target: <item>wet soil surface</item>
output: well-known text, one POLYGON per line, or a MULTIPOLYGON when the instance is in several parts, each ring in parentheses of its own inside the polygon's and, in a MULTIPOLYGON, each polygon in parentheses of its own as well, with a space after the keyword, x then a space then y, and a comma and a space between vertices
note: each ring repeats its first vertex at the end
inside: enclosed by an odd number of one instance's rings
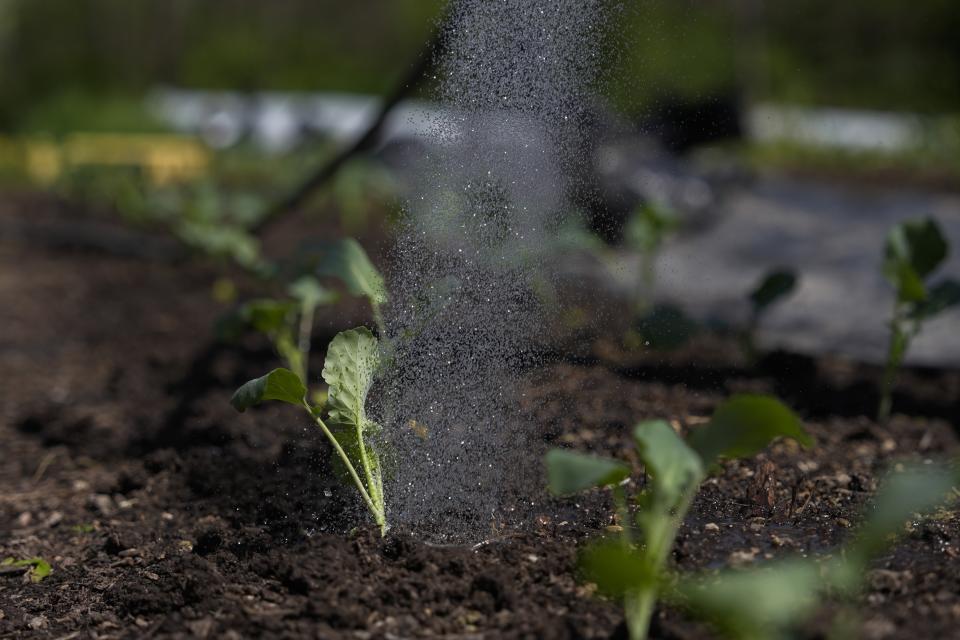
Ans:
MULTIPOLYGON (((21 235, 4 234, 0 244, 0 558, 45 558, 54 571, 38 584, 19 572, 0 573, 0 638, 302 638, 610 638, 625 633, 619 607, 600 598, 576 576, 576 549, 612 523, 603 494, 543 505, 543 513, 524 530, 493 529, 470 546, 431 544, 401 528, 382 539, 355 517, 353 495, 326 473, 329 450, 304 420, 280 407, 235 414, 226 403, 231 389, 270 362, 269 350, 256 341, 210 354, 203 372, 189 370, 223 307, 212 300, 211 284, 224 270, 195 261, 151 259, 101 246, 46 244, 21 235), (190 406, 183 407, 184 379, 190 388, 190 406)), ((731 391, 775 392, 797 408, 817 444, 806 451, 784 441, 751 460, 730 463, 704 485, 672 556, 683 570, 748 565, 789 553, 828 554, 848 536, 882 471, 899 461, 954 456, 960 387, 956 373, 915 370, 904 376, 896 402, 910 412, 881 427, 863 415, 872 411, 877 370, 848 363, 776 353, 751 366, 729 342, 705 340, 670 354, 630 353, 599 343, 590 358, 557 359, 529 378, 524 409, 552 443, 586 448, 634 460, 628 428, 641 419, 666 418, 682 431, 702 423, 731 391)), ((960 621, 960 518, 950 507, 931 520, 912 523, 901 543, 872 570, 863 599, 862 636, 868 638, 957 638, 960 621)), ((0 219, 53 225, 74 215, 44 200, 19 198, 0 202, 0 219)), ((662 610, 655 617, 654 636, 664 638, 710 638, 709 630, 687 621, 680 612, 662 610)), ((342 309, 320 320, 318 345, 358 310, 342 309)), ((799 637, 821 637, 826 624, 815 621, 799 637)))

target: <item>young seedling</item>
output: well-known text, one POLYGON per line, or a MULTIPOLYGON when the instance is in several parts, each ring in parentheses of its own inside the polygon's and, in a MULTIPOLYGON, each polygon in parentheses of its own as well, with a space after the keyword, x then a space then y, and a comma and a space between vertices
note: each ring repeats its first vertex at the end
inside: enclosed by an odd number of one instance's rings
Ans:
POLYGON ((751 292, 749 296, 751 307, 751 315, 743 335, 743 341, 744 349, 750 359, 754 358, 756 351, 756 334, 758 326, 765 315, 775 304, 789 296, 796 288, 798 279, 795 273, 788 269, 776 269, 765 275, 751 292))
POLYGON ((42 558, 36 557, 18 560, 12 557, 8 557, 0 562, 0 574, 7 572, 26 572, 32 582, 36 583, 40 582, 50 574, 52 569, 50 564, 42 558))
POLYGON ((624 234, 624 238, 628 246, 640 253, 641 260, 640 281, 641 290, 636 293, 635 306, 640 311, 648 304, 654 288, 656 275, 656 260, 665 241, 679 226, 679 220, 673 212, 663 205, 655 203, 647 203, 639 206, 627 223, 624 234))
POLYGON ((708 425, 697 430, 684 442, 666 421, 653 421, 637 424, 633 434, 640 459, 645 466, 649 481, 637 500, 637 515, 632 522, 623 483, 629 476, 630 468, 623 462, 562 450, 552 450, 546 457, 549 487, 556 495, 566 495, 597 487, 611 487, 622 527, 619 539, 592 544, 582 554, 581 565, 587 577, 606 593, 623 599, 628 629, 632 640, 646 639, 652 614, 660 592, 672 577, 667 563, 674 540, 699 486, 712 466, 721 458, 745 457, 755 454, 776 437, 790 437, 807 446, 811 440, 794 414, 776 399, 767 396, 739 395, 731 398, 717 409, 708 425))
MULTIPOLYGON (((304 382, 308 381, 308 362, 316 307, 334 303, 339 297, 338 293, 325 287, 312 275, 302 275, 286 288, 290 299, 258 299, 245 303, 220 321, 218 331, 221 338, 229 340, 238 338, 248 327, 267 336, 287 367, 297 374, 304 382)), ((361 246, 354 239, 348 238, 313 247, 308 259, 297 271, 309 270, 320 276, 338 278, 350 294, 365 298, 369 301, 380 335, 385 334, 380 306, 387 300, 383 278, 373 265, 361 246)))
MULTIPOLYGON (((904 530, 904 523, 915 514, 929 512, 941 504, 956 482, 954 475, 946 467, 930 466, 907 468, 888 476, 873 501, 873 506, 849 542, 834 557, 823 560, 797 557, 771 561, 749 570, 725 570, 714 576, 687 576, 677 579, 674 597, 693 616, 711 623, 723 636, 739 640, 779 640, 791 637, 790 631, 816 611, 826 597, 849 605, 860 592, 871 561, 883 553, 904 530)), ((837 638, 858 635, 851 627, 856 618, 847 607, 834 622, 837 638)))
POLYGON ((948 278, 932 285, 927 281, 948 255, 949 246, 936 221, 930 218, 903 222, 893 227, 886 238, 883 274, 897 291, 890 323, 891 332, 886 362, 881 385, 881 396, 877 415, 878 421, 885 422, 890 416, 892 405, 892 390, 897 374, 912 341, 921 331, 924 323, 947 309, 960 303, 960 282, 948 278))
POLYGON ((331 277, 339 279, 351 295, 366 298, 370 303, 376 326, 381 336, 386 335, 381 308, 387 301, 386 289, 383 277, 373 264, 360 244, 352 238, 345 238, 330 242, 309 243, 302 246, 299 261, 304 269, 308 270, 320 277, 331 277))
MULTIPOLYGON (((278 400, 304 408, 332 445, 345 476, 355 487, 383 534, 387 528, 380 458, 372 443, 381 427, 366 416, 365 403, 376 373, 382 364, 379 341, 367 328, 361 327, 339 333, 329 344, 321 376, 328 386, 325 400, 320 393, 308 394, 309 380, 308 365, 315 308, 333 302, 338 294, 325 288, 311 275, 299 277, 288 289, 291 300, 257 300, 245 304, 224 323, 227 334, 241 327, 251 327, 269 337, 286 366, 244 384, 233 395, 231 403, 239 412, 268 400, 278 400)), ((387 300, 382 277, 372 264, 360 245, 355 240, 347 239, 323 245, 309 266, 318 276, 338 277, 351 294, 368 298, 382 334, 383 328, 380 306, 387 300)))
POLYGON ((332 445, 337 457, 383 535, 387 528, 380 458, 372 443, 381 428, 365 414, 366 399, 379 364, 378 341, 368 329, 362 327, 339 333, 329 345, 322 375, 328 386, 326 405, 312 404, 308 398, 308 389, 303 379, 290 369, 278 368, 241 386, 232 397, 231 404, 240 412, 268 400, 275 400, 302 407, 315 422, 332 445))

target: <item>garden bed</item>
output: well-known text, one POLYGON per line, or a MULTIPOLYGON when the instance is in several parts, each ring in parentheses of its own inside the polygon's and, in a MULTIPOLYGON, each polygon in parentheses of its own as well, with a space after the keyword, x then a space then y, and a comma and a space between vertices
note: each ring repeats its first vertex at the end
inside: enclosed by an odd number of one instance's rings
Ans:
MULTIPOLYGON (((354 529, 354 495, 327 473, 328 446, 301 416, 278 406, 237 415, 226 402, 232 390, 271 360, 263 344, 252 342, 215 354, 208 370, 191 377, 191 406, 180 407, 188 364, 209 337, 211 324, 221 310, 210 294, 217 271, 200 263, 141 257, 103 247, 50 245, 24 235, 0 237, 0 373, 0 557, 44 557, 54 571, 37 584, 16 573, 0 573, 0 637, 460 637, 605 638, 625 633, 619 606, 599 598, 575 574, 576 548, 612 523, 602 492, 576 501, 545 502, 536 520, 523 530, 493 529, 472 545, 429 544, 399 526, 382 541, 370 526, 354 529)), ((957 454, 960 375, 938 370, 908 370, 894 403, 909 412, 881 427, 865 417, 875 407, 877 369, 837 360, 774 353, 750 367, 731 344, 706 337, 678 352, 632 354, 598 343, 591 358, 555 358, 529 377, 524 410, 550 441, 631 458, 630 426, 642 419, 665 418, 685 429, 703 422, 726 395, 739 390, 774 392, 798 411, 816 442, 809 451, 783 441, 754 459, 729 463, 702 488, 673 552, 684 569, 747 565, 787 553, 827 553, 848 535, 882 470, 902 460, 957 454)), ((869 638, 951 637, 960 622, 960 520, 956 511, 942 509, 934 518, 911 524, 908 535, 871 571, 863 603, 863 636, 869 638)), ((48 224, 53 229, 80 214, 44 200, 18 198, 0 203, 0 220, 48 224)), ((655 617, 654 637, 707 638, 711 634, 676 612, 664 611, 655 617)), ((320 319, 321 335, 355 320, 358 308, 341 308, 320 319)), ((826 630, 825 614, 810 623, 811 638, 826 630)))

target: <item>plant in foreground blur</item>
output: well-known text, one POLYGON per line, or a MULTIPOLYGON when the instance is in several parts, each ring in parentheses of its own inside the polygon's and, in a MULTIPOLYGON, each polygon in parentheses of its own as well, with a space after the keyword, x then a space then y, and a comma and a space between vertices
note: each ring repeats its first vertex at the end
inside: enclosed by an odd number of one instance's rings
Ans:
MULTIPOLYGON (((331 302, 337 294, 325 288, 312 276, 302 276, 289 287, 292 300, 257 300, 246 304, 226 320, 225 327, 249 326, 268 336, 286 366, 243 384, 233 395, 230 403, 241 412, 264 401, 275 400, 302 407, 312 418, 332 445, 345 477, 354 485, 383 534, 387 528, 380 458, 372 443, 381 427, 366 415, 365 406, 367 396, 381 363, 380 347, 377 338, 364 326, 339 333, 329 344, 321 376, 328 386, 326 397, 308 393, 308 365, 314 313, 317 306, 331 302)), ((350 293, 367 297, 380 324, 379 308, 386 300, 383 280, 356 240, 346 239, 329 245, 313 266, 317 275, 339 277, 350 293)))
POLYGON ((633 433, 639 455, 651 480, 637 499, 636 521, 631 521, 623 483, 629 477, 630 467, 623 462, 557 449, 548 453, 546 459, 550 489, 554 494, 565 495, 600 486, 611 486, 623 529, 619 540, 596 543, 587 548, 581 559, 586 575, 605 592, 623 598, 631 638, 645 638, 659 593, 669 577, 667 563, 677 532, 708 469, 722 457, 743 457, 753 455, 778 436, 790 437, 807 445, 811 440, 794 414, 778 401, 767 396, 737 395, 718 408, 708 425, 696 431, 686 443, 665 420, 639 423, 633 433))
POLYGON ((887 236, 883 266, 883 274, 895 288, 896 294, 890 326, 891 332, 885 368, 881 385, 881 397, 877 415, 878 421, 883 422, 889 418, 892 406, 892 390, 898 370, 903 361, 912 340, 921 332, 924 322, 960 302, 960 282, 948 278, 932 285, 928 281, 929 277, 948 256, 949 246, 936 221, 930 218, 903 222, 893 227, 887 236))
POLYGON ((649 479, 636 501, 636 514, 632 520, 625 487, 631 469, 623 462, 558 449, 549 452, 546 459, 550 490, 561 496, 599 487, 611 487, 622 529, 618 538, 591 543, 579 556, 584 576, 606 594, 623 600, 630 637, 635 640, 646 638, 657 599, 664 599, 711 623, 727 637, 761 640, 783 638, 785 632, 815 609, 821 596, 828 593, 846 599, 856 594, 869 561, 884 549, 912 513, 936 507, 954 480, 949 472, 932 466, 895 474, 885 482, 876 499, 875 506, 853 540, 837 558, 820 563, 806 559, 778 560, 748 571, 726 571, 706 576, 679 575, 669 567, 670 552, 678 531, 701 482, 719 459, 752 456, 776 437, 790 437, 805 445, 811 441, 794 414, 777 400, 766 396, 737 395, 718 407, 709 424, 695 431, 686 442, 664 420, 639 423, 633 433, 638 452, 649 479))
POLYGON ((667 238, 679 228, 679 220, 675 213, 664 205, 650 202, 639 206, 627 222, 624 232, 625 244, 640 254, 641 264, 639 281, 641 290, 636 292, 634 302, 635 310, 641 311, 651 303, 656 276, 656 260, 667 238))

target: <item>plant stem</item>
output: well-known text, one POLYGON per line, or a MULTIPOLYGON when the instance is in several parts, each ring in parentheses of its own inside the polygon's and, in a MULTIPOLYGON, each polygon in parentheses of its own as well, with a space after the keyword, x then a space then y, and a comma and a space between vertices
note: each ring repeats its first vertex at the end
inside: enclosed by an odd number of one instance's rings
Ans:
POLYGON ((369 490, 371 503, 374 505, 373 512, 376 521, 381 530, 381 535, 385 535, 386 525, 384 512, 383 497, 378 482, 374 479, 373 471, 368 454, 366 443, 363 438, 363 434, 362 421, 358 421, 356 428, 356 433, 359 446, 361 461, 369 490))
POLYGON ((360 493, 366 505, 383 531, 385 526, 383 511, 375 505, 351 461, 333 434, 321 418, 314 414, 310 406, 304 401, 303 405, 307 411, 313 418, 331 443, 347 469, 356 487, 360 493))
POLYGON ((311 304, 304 303, 302 306, 299 327, 298 348, 300 352, 302 360, 301 371, 301 379, 306 385, 309 365, 309 356, 311 345, 311 337, 313 325, 315 307, 311 304))
POLYGON ((893 318, 891 322, 891 332, 886 363, 881 384, 881 397, 877 414, 877 422, 884 423, 889 419, 892 408, 892 393, 894 384, 899 368, 906 353, 910 338, 909 332, 903 326, 902 311, 899 304, 895 307, 893 318))
MULTIPOLYGON (((651 576, 659 576, 671 550, 678 531, 689 509, 694 496, 702 478, 699 478, 683 496, 673 513, 665 512, 649 520, 657 524, 644 532, 646 539, 644 554, 651 576)), ((630 640, 645 640, 648 636, 650 624, 659 594, 659 581, 653 581, 651 584, 625 596, 624 606, 630 640)))

